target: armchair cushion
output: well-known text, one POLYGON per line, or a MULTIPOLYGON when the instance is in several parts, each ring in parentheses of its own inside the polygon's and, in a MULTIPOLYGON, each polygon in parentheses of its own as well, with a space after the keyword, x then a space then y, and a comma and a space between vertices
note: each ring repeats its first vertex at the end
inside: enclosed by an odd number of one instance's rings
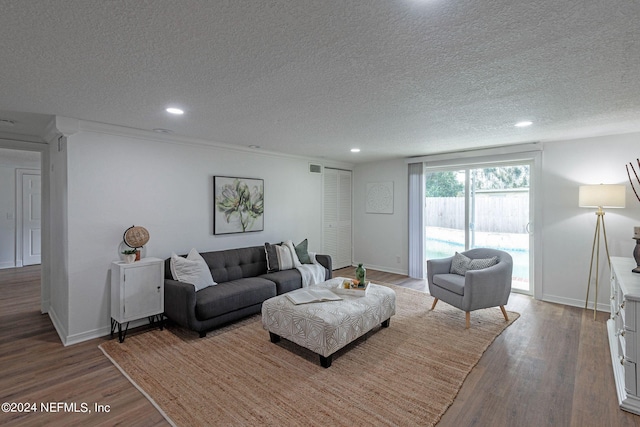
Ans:
POLYGON ((465 277, 458 274, 449 273, 451 274, 440 274, 433 276, 433 283, 438 286, 449 291, 459 295, 464 295, 465 277))

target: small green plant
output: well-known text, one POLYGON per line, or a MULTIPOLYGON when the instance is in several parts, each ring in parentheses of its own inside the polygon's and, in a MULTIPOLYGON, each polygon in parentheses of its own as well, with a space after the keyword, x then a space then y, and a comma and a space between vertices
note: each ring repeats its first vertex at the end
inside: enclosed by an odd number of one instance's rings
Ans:
POLYGON ((137 250, 135 249, 127 249, 122 251, 122 254, 127 255, 131 255, 136 254, 137 250))

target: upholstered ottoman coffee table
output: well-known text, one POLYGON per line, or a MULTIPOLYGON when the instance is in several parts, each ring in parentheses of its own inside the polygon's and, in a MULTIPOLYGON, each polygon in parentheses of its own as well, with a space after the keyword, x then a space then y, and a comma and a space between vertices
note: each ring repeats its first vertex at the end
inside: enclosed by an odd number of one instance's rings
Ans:
MULTIPOLYGON (((319 354, 321 366, 328 368, 332 362, 332 357, 335 352, 368 332, 380 323, 384 328, 389 326, 391 316, 395 314, 396 293, 390 288, 370 283, 365 296, 357 296, 338 294, 342 299, 337 301, 315 302, 296 305, 284 294, 266 300, 262 306, 262 323, 264 328, 269 331, 271 342, 276 343, 282 338, 286 339, 319 354)), ((319 289, 334 289, 346 279, 338 277, 325 282, 292 292, 319 289)))

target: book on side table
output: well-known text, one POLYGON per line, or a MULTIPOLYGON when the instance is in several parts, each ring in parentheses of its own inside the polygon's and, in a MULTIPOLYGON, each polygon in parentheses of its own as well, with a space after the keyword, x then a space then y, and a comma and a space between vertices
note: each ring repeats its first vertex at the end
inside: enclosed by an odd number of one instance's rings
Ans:
POLYGON ((285 294, 290 301, 294 304, 303 304, 316 302, 320 302, 342 300, 342 298, 331 291, 331 290, 319 288, 321 289, 302 289, 289 292, 285 294))

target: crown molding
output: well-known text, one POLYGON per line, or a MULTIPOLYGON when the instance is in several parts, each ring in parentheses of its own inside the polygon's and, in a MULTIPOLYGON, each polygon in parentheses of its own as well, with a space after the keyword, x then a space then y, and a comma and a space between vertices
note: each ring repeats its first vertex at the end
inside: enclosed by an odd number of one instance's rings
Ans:
POLYGON ((319 163, 326 167, 337 167, 351 170, 355 166, 351 163, 335 161, 311 156, 308 157, 260 149, 220 143, 208 140, 201 139, 171 134, 165 134, 152 131, 97 122, 69 119, 74 120, 77 125, 74 133, 81 131, 91 132, 138 139, 149 141, 191 146, 236 152, 240 152, 254 155, 263 156, 295 159, 319 163))

